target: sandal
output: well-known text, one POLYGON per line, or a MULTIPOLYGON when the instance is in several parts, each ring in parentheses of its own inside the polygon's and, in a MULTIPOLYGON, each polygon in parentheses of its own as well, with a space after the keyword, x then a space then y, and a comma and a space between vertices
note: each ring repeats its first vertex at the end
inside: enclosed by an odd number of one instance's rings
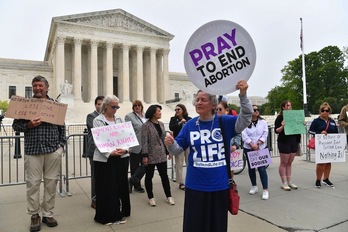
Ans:
POLYGON ((182 183, 179 184, 179 189, 184 190, 185 190, 185 185, 182 183))

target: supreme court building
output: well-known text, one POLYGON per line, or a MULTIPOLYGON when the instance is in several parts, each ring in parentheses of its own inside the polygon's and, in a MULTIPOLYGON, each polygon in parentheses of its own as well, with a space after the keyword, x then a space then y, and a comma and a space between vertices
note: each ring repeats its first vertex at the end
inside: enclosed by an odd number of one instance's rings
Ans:
POLYGON ((175 36, 121 9, 117 9, 57 17, 52 18, 44 57, 44 61, 34 61, 0 58, 0 66, 1 100, 7 100, 13 95, 32 97, 31 81, 34 76, 39 75, 45 76, 50 83, 49 96, 53 98, 60 96, 61 100, 69 99, 69 104, 77 107, 86 104, 91 105, 97 95, 117 95, 121 103, 129 103, 137 98, 147 104, 158 103, 163 104, 174 99, 187 98, 192 98, 197 89, 193 86, 184 73, 169 73, 168 66, 168 57, 170 50, 170 42, 175 36))

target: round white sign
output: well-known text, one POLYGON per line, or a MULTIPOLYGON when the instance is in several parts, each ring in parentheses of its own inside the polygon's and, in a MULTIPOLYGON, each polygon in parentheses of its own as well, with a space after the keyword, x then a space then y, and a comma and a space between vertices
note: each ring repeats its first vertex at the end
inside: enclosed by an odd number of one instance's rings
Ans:
POLYGON ((225 20, 218 20, 207 23, 196 30, 190 38, 186 46, 184 56, 184 62, 187 75, 195 86, 202 90, 211 94, 221 95, 230 93, 236 91, 236 84, 241 80, 247 81, 251 76, 255 67, 256 61, 256 49, 253 40, 247 31, 237 23, 225 20))

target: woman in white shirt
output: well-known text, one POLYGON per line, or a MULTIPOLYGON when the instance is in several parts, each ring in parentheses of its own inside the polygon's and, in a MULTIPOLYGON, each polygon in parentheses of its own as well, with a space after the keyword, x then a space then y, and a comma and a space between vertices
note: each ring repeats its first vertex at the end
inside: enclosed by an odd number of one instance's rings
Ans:
MULTIPOLYGON (((258 107, 259 106, 253 105, 252 121, 250 125, 242 131, 242 139, 244 143, 243 148, 244 146, 244 153, 246 154, 250 151, 254 151, 264 149, 266 145, 268 134, 268 127, 267 123, 260 115, 258 107)), ((263 192, 262 197, 263 200, 267 200, 269 198, 268 185, 268 177, 266 168, 266 166, 258 167, 258 170, 263 188, 263 192)), ((249 176, 252 186, 249 192, 249 194, 253 195, 257 193, 258 189, 256 179, 256 168, 251 169, 249 160, 247 158, 249 176)))

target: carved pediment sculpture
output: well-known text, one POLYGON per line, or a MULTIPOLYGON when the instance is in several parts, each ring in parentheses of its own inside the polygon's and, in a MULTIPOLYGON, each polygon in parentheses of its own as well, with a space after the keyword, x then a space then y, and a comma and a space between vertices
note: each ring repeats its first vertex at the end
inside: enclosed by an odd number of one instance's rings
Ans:
POLYGON ((81 24, 92 25, 100 27, 116 28, 120 29, 149 34, 164 36, 171 36, 170 34, 132 15, 120 9, 116 10, 97 12, 82 14, 58 17, 54 18, 57 20, 76 23, 81 24))

